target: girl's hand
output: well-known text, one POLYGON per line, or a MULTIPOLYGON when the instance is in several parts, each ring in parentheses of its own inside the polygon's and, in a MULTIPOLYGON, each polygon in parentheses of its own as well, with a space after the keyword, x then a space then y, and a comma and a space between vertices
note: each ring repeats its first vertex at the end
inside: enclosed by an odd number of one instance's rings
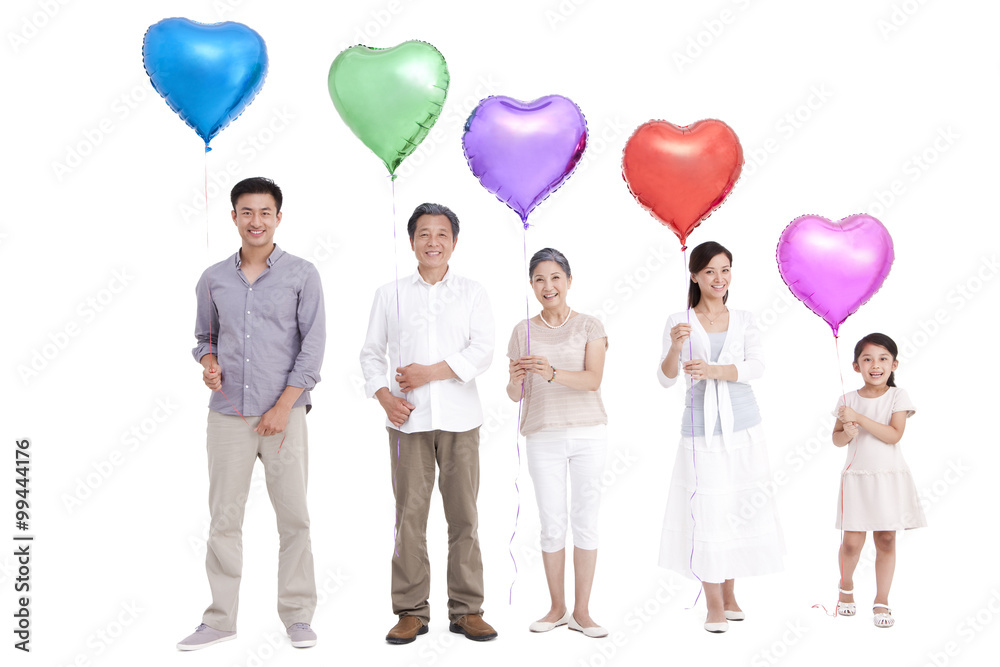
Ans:
POLYGON ((713 369, 711 365, 701 359, 698 359, 683 363, 683 368, 684 372, 692 376, 695 381, 699 381, 712 378, 713 369))
POLYGON ((553 373, 552 368, 546 357, 539 355, 521 357, 518 362, 521 368, 528 372, 536 373, 547 381, 551 378, 553 373))
POLYGON ((679 350, 690 335, 691 325, 686 323, 679 323, 670 329, 671 346, 679 350))
POLYGON ((509 364, 510 384, 515 385, 522 383, 526 377, 526 372, 520 365, 519 361, 510 360, 509 364))
POLYGON ((858 413, 849 407, 845 406, 841 406, 838 410, 838 419, 845 424, 852 422, 856 424, 859 420, 859 416, 858 413))
POLYGON ((857 436, 860 430, 858 424, 854 422, 848 422, 844 424, 844 432, 849 436, 851 440, 854 440, 857 436))

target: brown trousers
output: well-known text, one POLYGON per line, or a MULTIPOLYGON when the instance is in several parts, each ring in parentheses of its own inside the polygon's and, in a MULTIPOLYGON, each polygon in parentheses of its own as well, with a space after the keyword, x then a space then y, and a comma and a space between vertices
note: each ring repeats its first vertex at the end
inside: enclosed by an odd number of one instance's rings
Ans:
POLYGON ((435 464, 440 469, 439 483, 448 529, 448 554, 447 577, 449 620, 454 621, 466 614, 481 614, 484 595, 483 571, 478 536, 478 516, 476 504, 479 484, 479 428, 459 433, 438 430, 406 434, 388 427, 397 519, 396 549, 392 559, 391 595, 394 613, 399 616, 410 615, 417 617, 426 625, 429 621, 430 566, 426 547, 426 527, 435 475, 435 464))

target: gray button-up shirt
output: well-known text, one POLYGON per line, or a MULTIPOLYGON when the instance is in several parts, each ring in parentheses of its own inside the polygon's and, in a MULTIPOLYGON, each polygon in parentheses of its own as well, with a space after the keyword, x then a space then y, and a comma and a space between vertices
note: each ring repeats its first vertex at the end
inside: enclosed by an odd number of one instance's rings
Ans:
POLYGON ((205 354, 216 353, 222 372, 222 392, 212 392, 209 408, 223 414, 236 415, 233 405, 245 416, 260 416, 272 408, 288 385, 305 389, 294 405, 311 407, 310 389, 319 381, 326 336, 324 303, 319 273, 310 262, 285 252, 276 245, 267 260, 267 267, 251 285, 242 271, 240 252, 210 267, 203 273, 196 289, 198 307, 195 334, 198 343, 193 350, 194 358, 199 361, 205 354))

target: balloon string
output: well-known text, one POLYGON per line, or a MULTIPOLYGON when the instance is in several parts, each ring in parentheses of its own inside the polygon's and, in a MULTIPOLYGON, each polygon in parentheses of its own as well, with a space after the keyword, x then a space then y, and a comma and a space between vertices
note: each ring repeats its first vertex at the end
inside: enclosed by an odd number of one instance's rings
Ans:
MULTIPOLYGON (((850 469, 857 454, 857 444, 855 450, 850 460, 842 473, 840 496, 841 523, 840 540, 840 548, 838 552, 838 562, 840 574, 840 580, 838 584, 838 602, 833 608, 833 612, 828 611, 824 605, 818 603, 813 605, 812 608, 821 608, 826 614, 835 618, 839 615, 837 611, 839 607, 839 589, 843 589, 843 576, 844 572, 843 559, 843 546, 845 534, 844 526, 845 488, 846 474, 850 469)), ((844 406, 846 406, 846 389, 843 376, 841 359, 839 353, 839 337, 834 334, 834 341, 838 370, 842 387, 842 398, 844 406)))
MULTIPOLYGON (((207 170, 208 158, 207 154, 210 149, 206 145, 206 150, 204 160, 204 187, 205 217, 206 251, 210 250, 209 237, 209 206, 207 184, 207 170)), ((211 311, 213 304, 210 287, 208 287, 209 305, 209 319, 210 373, 215 371, 214 360, 214 356, 212 345, 213 336, 212 317, 211 311)), ((244 422, 252 431, 257 432, 248 422, 245 417, 225 393, 220 384, 219 391, 244 422)), ((283 436, 278 448, 279 453, 288 432, 286 431, 283 436)))
MULTIPOLYGON (((512 596, 513 588, 516 582, 518 571, 516 559, 512 550, 512 545, 515 538, 520 512, 520 499, 518 482, 521 462, 519 432, 523 405, 528 377, 526 375, 521 384, 521 393, 518 405, 518 415, 515 427, 515 443, 517 455, 517 469, 514 482, 517 505, 513 532, 509 541, 508 550, 514 566, 514 575, 509 591, 509 605, 512 604, 512 596)), ((527 348, 529 357, 531 353, 530 332, 530 306, 528 289, 525 289, 526 322, 527 348)), ((527 234, 527 225, 525 224, 523 234, 523 245, 524 267, 525 273, 528 273, 528 262, 526 238, 527 234)))
MULTIPOLYGON (((689 498, 689 512, 692 520, 691 541, 691 546, 689 560, 689 569, 691 573, 699 582, 704 583, 694 570, 693 564, 695 549, 695 539, 696 521, 694 511, 694 500, 698 487, 698 477, 695 448, 694 377, 690 376, 691 408, 690 412, 691 426, 692 464, 695 481, 695 486, 689 498)), ((682 269, 687 280, 687 246, 682 244, 683 262, 682 269)), ((688 334, 689 346, 689 357, 693 362, 693 330, 688 334)), ((692 608, 697 604, 703 589, 699 587, 698 594, 688 609, 692 608)), ((686 310, 687 322, 690 329, 691 317, 691 309, 690 305, 686 310)))
MULTIPOLYGON (((396 314, 397 322, 397 359, 398 367, 402 367, 401 348, 401 319, 399 283, 397 224, 395 181, 396 177, 393 173, 390 179, 392 210, 393 245, 394 255, 395 285, 396 314)), ((396 487, 401 449, 401 430, 397 430, 396 459, 392 477, 393 498, 396 499, 396 487)), ((395 511, 395 519, 393 533, 393 549, 395 557, 399 557, 398 545, 399 517, 398 502, 395 511)))

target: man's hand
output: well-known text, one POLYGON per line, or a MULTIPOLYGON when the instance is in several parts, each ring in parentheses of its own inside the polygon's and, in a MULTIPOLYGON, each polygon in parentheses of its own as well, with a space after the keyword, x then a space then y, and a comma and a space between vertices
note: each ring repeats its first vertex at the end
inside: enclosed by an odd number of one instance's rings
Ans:
POLYGON ((395 378, 402 391, 408 392, 426 384, 432 380, 432 367, 416 363, 412 363, 396 369, 397 374, 395 378))
POLYGON ((263 414, 257 427, 253 430, 263 436, 268 436, 283 432, 287 426, 290 410, 278 404, 263 414))
POLYGON ((201 362, 204 368, 203 375, 203 381, 208 388, 213 391, 220 391, 222 384, 222 376, 221 369, 215 356, 211 354, 202 357, 201 362))
POLYGON ((385 411, 389 420, 396 428, 400 428, 408 418, 415 406, 402 398, 392 395, 388 388, 382 387, 375 395, 385 411))

